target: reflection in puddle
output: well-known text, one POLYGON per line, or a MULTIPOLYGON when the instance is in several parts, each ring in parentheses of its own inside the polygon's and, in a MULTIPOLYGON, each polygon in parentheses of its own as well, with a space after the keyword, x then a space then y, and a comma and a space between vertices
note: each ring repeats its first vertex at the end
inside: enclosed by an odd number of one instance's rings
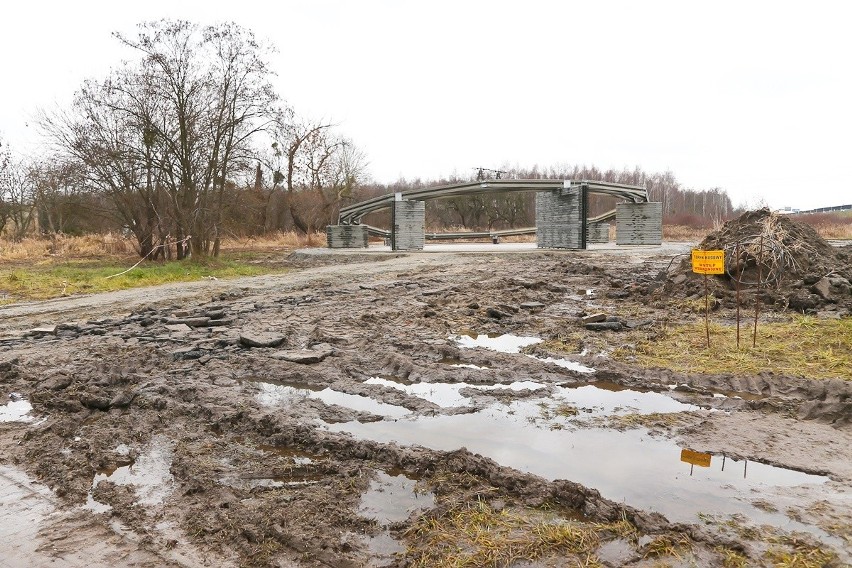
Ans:
POLYGON ((472 334, 462 334, 450 337, 454 340, 462 347, 467 348, 474 348, 479 347, 503 353, 519 353, 523 347, 540 343, 542 340, 536 337, 526 337, 507 334, 496 336, 492 335, 480 334, 475 336, 472 334))
MULTIPOLYGON (((453 336, 449 338, 456 341, 461 348, 475 348, 479 347, 503 353, 513 354, 520 353, 522 348, 542 342, 541 338, 518 336, 507 334, 497 336, 481 334, 475 336, 470 333, 453 336)), ((528 356, 539 361, 582 373, 594 373, 594 369, 563 358, 528 356)))
POLYGON ((386 386, 402 391, 408 394, 431 402, 445 408, 471 405, 471 399, 460 394, 460 389, 472 386, 467 383, 419 383, 407 385, 401 384, 377 377, 373 377, 365 381, 365 384, 370 384, 386 386))
POLYGON ((670 397, 660 393, 652 392, 642 392, 630 389, 612 390, 601 389, 597 384, 588 384, 580 387, 558 387, 555 398, 561 401, 567 402, 594 416, 609 415, 671 413, 699 410, 698 406, 679 402, 670 397))
POLYGON ((380 526, 386 526, 391 523, 405 521, 414 511, 431 509, 435 503, 434 495, 430 492, 417 491, 417 481, 409 478, 402 474, 393 476, 378 470, 376 480, 371 481, 369 489, 362 496, 358 512, 363 517, 375 520, 380 526))
POLYGON ((535 401, 524 400, 497 407, 491 407, 474 414, 445 415, 392 422, 361 423, 353 422, 329 426, 332 431, 348 432, 361 439, 369 439, 383 443, 396 442, 406 445, 420 445, 441 451, 450 451, 465 447, 472 453, 479 453, 504 465, 552 479, 567 479, 598 490, 608 499, 651 511, 661 512, 674 522, 695 522, 697 513, 744 514, 759 522, 797 530, 819 531, 813 527, 792 521, 782 514, 766 512, 754 507, 748 500, 750 491, 770 491, 774 488, 825 482, 828 478, 751 462, 744 479, 742 466, 735 467, 729 458, 723 471, 721 458, 710 468, 698 468, 690 475, 691 464, 680 461, 681 448, 669 440, 650 437, 645 430, 618 431, 596 428, 581 429, 576 431, 546 429, 535 425, 541 410, 535 401))
POLYGON ((100 482, 108 480, 118 485, 133 485, 137 499, 137 503, 144 505, 156 505, 161 503, 174 491, 174 482, 170 469, 172 461, 172 442, 164 436, 155 436, 136 460, 125 465, 109 470, 105 470, 96 474, 87 497, 86 508, 96 512, 104 512, 110 510, 111 506, 100 503, 94 499, 93 492, 100 482))
POLYGON ((506 390, 519 391, 527 389, 535 391, 546 387, 542 384, 531 381, 518 381, 505 385, 500 384, 490 385, 475 385, 463 382, 457 383, 420 383, 405 385, 377 377, 373 377, 364 382, 367 384, 375 384, 390 387, 405 392, 410 395, 426 400, 445 408, 450 408, 470 405, 472 400, 459 392, 463 389, 474 389, 483 391, 494 390, 506 390))
POLYGON ((476 364, 463 363, 460 359, 454 358, 444 358, 439 361, 440 364, 448 365, 455 368, 464 368, 478 370, 488 370, 490 367, 475 365, 476 364))
POLYGON ((399 418, 410 413, 405 408, 380 402, 369 397, 344 393, 327 388, 318 391, 306 389, 299 389, 291 386, 275 384, 266 382, 256 382, 255 384, 260 390, 257 396, 257 401, 266 406, 273 406, 296 402, 305 398, 312 398, 317 399, 328 405, 336 405, 348 408, 360 412, 364 412, 394 418, 399 418))
POLYGON ((388 531, 384 531, 376 536, 369 536, 363 537, 364 544, 369 552, 369 557, 367 560, 366 568, 381 568, 399 565, 397 559, 405 550, 405 546, 400 542, 391 536, 388 531))
POLYGON ((588 367, 576 362, 561 358, 557 359, 552 357, 543 358, 541 357, 529 356, 540 361, 551 364, 581 373, 594 373, 596 369, 588 367))
POLYGON ((55 510, 53 494, 48 488, 37 483, 24 472, 15 468, 0 464, 0 544, 0 566, 33 566, 37 560, 45 560, 43 566, 48 566, 48 561, 38 555, 38 548, 43 545, 38 538, 41 523, 55 510))
POLYGON ((28 414, 32 409, 32 405, 15 393, 9 396, 11 400, 6 405, 0 405, 0 422, 30 422, 34 418, 28 414))

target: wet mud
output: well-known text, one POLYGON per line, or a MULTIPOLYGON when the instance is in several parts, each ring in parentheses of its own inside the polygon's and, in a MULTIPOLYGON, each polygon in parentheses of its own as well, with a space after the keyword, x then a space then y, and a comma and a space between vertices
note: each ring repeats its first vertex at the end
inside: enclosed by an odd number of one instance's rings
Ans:
POLYGON ((60 544, 74 532, 79 550, 95 550, 112 565, 239 566, 395 566, 466 565, 557 566, 594 560, 605 566, 693 565, 718 566, 734 557, 754 566, 771 566, 781 554, 807 553, 834 567, 850 562, 852 463, 852 389, 848 377, 819 381, 783 376, 685 376, 662 369, 636 369, 608 355, 626 340, 619 333, 584 331, 580 318, 601 310, 618 311, 637 329, 652 328, 667 312, 646 302, 649 285, 673 258, 651 248, 625 253, 564 253, 403 255, 343 262, 313 254, 297 257, 289 274, 199 287, 192 294, 152 290, 58 312, 12 306, 0 343, 0 479, 4 497, 0 528, 7 558, 30 558, 34 565, 87 566, 60 544), (547 342, 585 334, 573 353, 550 352, 547 342), (15 531, 19 512, 31 519, 15 531), (526 552, 507 563, 509 549, 526 552))

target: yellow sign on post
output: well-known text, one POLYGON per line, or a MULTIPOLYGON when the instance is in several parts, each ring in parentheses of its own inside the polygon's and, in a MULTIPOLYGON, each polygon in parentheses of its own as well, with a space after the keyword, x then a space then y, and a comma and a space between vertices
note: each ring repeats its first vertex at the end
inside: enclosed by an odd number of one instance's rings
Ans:
POLYGON ((692 272, 700 274, 724 274, 724 250, 700 250, 694 249, 692 252, 692 272))
POLYGON ((681 454, 681 461, 702 467, 710 467, 712 455, 710 454, 693 451, 686 449, 682 449, 681 454))

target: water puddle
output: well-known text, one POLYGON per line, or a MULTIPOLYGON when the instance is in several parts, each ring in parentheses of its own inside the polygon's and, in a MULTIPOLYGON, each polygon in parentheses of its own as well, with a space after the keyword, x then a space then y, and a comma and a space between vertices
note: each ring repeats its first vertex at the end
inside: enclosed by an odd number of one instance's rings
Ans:
POLYGON ((557 366, 581 373, 594 373, 596 369, 566 359, 549 357, 545 358, 530 355, 530 357, 546 363, 553 364, 557 366))
POLYGON ((373 377, 365 381, 365 384, 371 384, 389 387, 402 391, 408 394, 428 401, 445 408, 464 406, 468 406, 472 403, 470 398, 460 394, 459 390, 472 386, 467 383, 418 383, 405 385, 377 377, 373 377))
POLYGON ((700 410, 699 406, 682 403, 664 394, 651 391, 644 392, 627 388, 617 388, 616 384, 595 383, 574 387, 558 387, 557 392, 554 396, 557 400, 571 404, 583 412, 593 416, 607 416, 631 414, 673 413, 700 410))
POLYGON ((531 381, 519 381, 504 385, 500 384, 490 385, 475 385, 463 382, 455 383, 419 383, 404 385, 377 377, 373 377, 364 382, 364 384, 373 384, 390 387, 404 392, 412 396, 426 400, 444 408, 452 408, 471 405, 472 401, 470 397, 461 394, 461 389, 474 389, 482 391, 497 390, 510 390, 515 391, 528 390, 538 390, 546 387, 542 384, 531 381))
POLYGON ((32 565, 40 544, 38 537, 40 525, 55 510, 53 494, 47 487, 35 483, 25 472, 9 466, 0 465, 0 540, 2 551, 0 555, 0 566, 28 566, 32 565))
POLYGON ((363 542, 370 554, 365 568, 383 568, 398 565, 398 558, 406 549, 404 545, 396 539, 392 537, 388 531, 384 531, 376 536, 369 536, 363 537, 363 542))
POLYGON ((314 390, 307 388, 298 388, 288 385, 265 382, 254 382, 260 390, 257 396, 257 401, 266 406, 275 406, 283 404, 291 404, 307 398, 317 399, 328 405, 336 405, 344 407, 360 412, 366 412, 377 415, 393 418, 399 418, 410 413, 408 409, 399 406, 387 404, 365 396, 343 393, 326 387, 321 390, 314 390))
POLYGON ((0 422, 31 422, 34 418, 28 414, 32 411, 32 405, 27 401, 23 399, 16 392, 9 395, 10 401, 4 405, 0 405, 0 422))
POLYGON ((285 446, 265 445, 258 445, 257 449, 267 453, 272 453, 285 458, 289 458, 296 465, 310 465, 322 461, 322 457, 318 455, 291 448, 285 446))
MULTIPOLYGON (((104 481, 109 481, 119 485, 133 485, 137 503, 143 505, 159 505, 174 491, 174 481, 170 469, 172 461, 172 442, 164 436, 155 436, 135 460, 118 460, 118 462, 127 464, 104 470, 96 473, 84 507, 95 512, 106 512, 112 507, 94 500, 93 493, 99 484, 104 481)), ((126 447, 122 445, 115 449, 118 455, 128 455, 125 451, 126 447)))
MULTIPOLYGON (((466 332, 451 337, 461 348, 483 348, 503 353, 512 354, 520 353, 521 349, 527 346, 543 342, 540 338, 528 336, 517 336, 509 334, 496 335, 483 334, 475 335, 471 332, 466 332)), ((573 361, 562 358, 542 357, 526 355, 539 361, 582 373, 594 373, 594 369, 573 361)))
POLYGON ((448 365, 455 368, 462 368, 478 370, 487 370, 491 367, 484 366, 474 365, 476 364, 463 363, 460 359, 454 358, 444 358, 439 361, 440 364, 448 365))
POLYGON ((433 508, 436 499, 432 493, 418 490, 416 480, 410 478, 403 474, 391 475, 382 471, 378 471, 377 479, 371 481, 369 489, 362 496, 358 512, 362 517, 374 520, 382 527, 392 523, 404 521, 414 512, 433 508))
MULTIPOLYGON (((522 400, 489 408, 474 414, 443 415, 390 422, 361 423, 353 422, 331 425, 329 430, 352 433, 355 437, 386 443, 395 442, 405 445, 420 445, 437 450, 452 451, 464 447, 504 465, 551 479, 567 479, 598 490, 608 499, 651 511, 658 511, 674 522, 696 522, 698 513, 739 514, 752 518, 755 522, 771 524, 790 530, 804 530, 817 534, 819 529, 792 521, 782 514, 763 511, 750 503, 754 492, 764 492, 804 484, 823 484, 828 478, 753 462, 746 463, 706 454, 706 466, 682 461, 682 449, 669 440, 652 437, 643 429, 620 431, 598 428, 572 430, 543 428, 535 424, 542 417, 538 401, 522 400)), ((632 404, 636 391, 587 391, 588 386, 575 389, 563 389, 562 394, 584 400, 588 394, 588 406, 613 409, 620 405, 632 404), (599 398, 604 393, 616 395, 627 392, 628 400, 606 400, 599 398)), ((651 411, 646 405, 640 411, 651 411)))
POLYGON ((378 471, 376 480, 371 480, 368 490, 362 495, 358 510, 360 516, 376 521, 384 530, 376 536, 366 536, 363 541, 370 554, 369 567, 397 566, 398 555, 404 552, 405 547, 389 534, 388 525, 406 520, 416 512, 431 509, 435 504, 435 497, 431 492, 420 490, 417 485, 417 480, 411 478, 399 471, 378 471))
POLYGON ((463 332, 462 334, 450 337, 455 341, 463 348, 475 348, 479 347, 503 353, 519 353, 522 348, 527 346, 536 344, 542 341, 540 338, 534 337, 517 336, 509 334, 496 335, 492 334, 480 334, 476 335, 471 332, 463 332))

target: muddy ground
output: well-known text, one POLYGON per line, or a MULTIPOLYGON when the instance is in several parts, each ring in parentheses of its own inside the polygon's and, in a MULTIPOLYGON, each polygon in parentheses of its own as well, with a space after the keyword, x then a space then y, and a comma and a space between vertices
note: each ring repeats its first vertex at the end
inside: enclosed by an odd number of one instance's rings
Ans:
POLYGON ((545 566, 848 566, 852 541, 852 381, 776 376, 689 376, 634 367, 609 356, 615 349, 630 352, 630 342, 693 315, 680 314, 659 297, 661 275, 690 245, 576 252, 348 254, 308 251, 273 260, 292 266, 286 274, 233 281, 210 281, 0 308, 0 396, 0 490, 0 566, 421 566, 446 565, 545 566), (600 312, 618 318, 623 331, 586 331, 579 318, 600 312), (568 337, 574 349, 554 351, 568 337))

